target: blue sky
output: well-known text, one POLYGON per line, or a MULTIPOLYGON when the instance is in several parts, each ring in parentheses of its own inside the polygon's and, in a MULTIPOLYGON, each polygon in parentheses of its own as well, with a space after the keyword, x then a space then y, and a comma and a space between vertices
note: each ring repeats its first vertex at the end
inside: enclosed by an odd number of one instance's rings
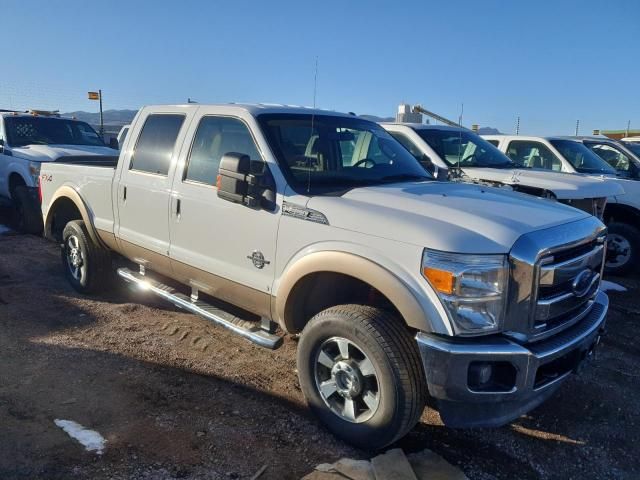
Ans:
POLYGON ((63 110, 97 110, 97 103, 86 100, 86 91, 103 88, 106 108, 135 108, 148 103, 185 103, 188 96, 201 102, 267 102, 312 105, 315 62, 318 58, 317 106, 324 108, 392 117, 399 102, 418 103, 442 115, 456 119, 464 102, 464 123, 495 127, 505 132, 513 132, 518 114, 521 118, 521 134, 573 134, 577 118, 581 120, 581 133, 590 133, 593 128, 622 129, 630 119, 632 127, 640 128, 640 97, 637 86, 640 76, 640 3, 636 0, 530 1, 314 1, 110 1, 106 2, 2 0, 3 63, 0 81, 0 108, 59 108, 63 110))

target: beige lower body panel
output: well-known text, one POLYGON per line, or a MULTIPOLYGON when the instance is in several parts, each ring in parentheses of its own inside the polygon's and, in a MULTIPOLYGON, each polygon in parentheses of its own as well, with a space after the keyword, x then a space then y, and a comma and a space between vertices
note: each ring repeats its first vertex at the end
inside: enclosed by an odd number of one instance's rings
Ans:
POLYGON ((227 279, 174 260, 168 257, 120 239, 123 247, 123 254, 130 260, 160 274, 186 285, 194 287, 211 296, 239 307, 261 317, 271 318, 270 295, 227 279))

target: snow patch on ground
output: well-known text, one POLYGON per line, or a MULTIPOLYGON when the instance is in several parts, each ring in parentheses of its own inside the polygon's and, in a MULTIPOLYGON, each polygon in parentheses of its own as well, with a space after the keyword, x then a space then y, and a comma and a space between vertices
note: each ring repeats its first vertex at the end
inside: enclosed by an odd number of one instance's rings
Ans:
POLYGON ((0 235, 11 232, 11 229, 4 225, 1 225, 0 223, 0 235))
POLYGON ((100 455, 103 453, 106 441, 98 432, 86 428, 74 421, 55 419, 54 422, 57 426, 63 429, 68 435, 76 440, 84 446, 87 451, 94 452, 100 455))
POLYGON ((625 287, 616 283, 604 280, 601 283, 600 287, 602 291, 612 291, 625 292, 628 290, 625 287))

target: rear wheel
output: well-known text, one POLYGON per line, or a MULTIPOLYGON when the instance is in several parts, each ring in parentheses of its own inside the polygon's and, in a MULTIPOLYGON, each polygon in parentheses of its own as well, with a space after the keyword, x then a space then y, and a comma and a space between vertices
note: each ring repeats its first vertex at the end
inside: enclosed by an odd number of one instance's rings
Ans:
POLYGON ((81 293, 93 293, 110 286, 111 274, 111 259, 109 251, 94 243, 91 239, 83 221, 79 220, 68 222, 63 231, 63 240, 61 256, 65 276, 74 288, 81 293))
POLYGON ((640 253, 640 230, 634 226, 625 223, 617 222, 613 222, 608 225, 607 248, 605 267, 605 273, 612 275, 625 275, 634 269, 638 262, 640 253))
POLYGON ((42 233, 43 227, 43 221, 39 202, 25 185, 21 185, 14 188, 12 192, 12 198, 14 206, 14 215, 13 222, 16 229, 21 232, 25 233, 38 235, 42 233))
POLYGON ((426 401, 426 388, 423 370, 416 342, 401 320, 380 309, 361 305, 341 305, 324 310, 311 319, 303 331, 299 342, 297 359, 300 385, 311 409, 335 435, 356 446, 369 449, 379 449, 401 438, 418 422, 426 401))

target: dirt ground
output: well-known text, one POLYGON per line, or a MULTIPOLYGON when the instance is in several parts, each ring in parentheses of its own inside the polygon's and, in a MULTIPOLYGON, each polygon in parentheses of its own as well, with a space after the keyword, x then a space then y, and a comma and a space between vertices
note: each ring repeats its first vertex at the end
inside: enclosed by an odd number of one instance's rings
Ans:
MULTIPOLYGON (((319 463, 335 461, 341 457, 370 458, 371 452, 358 451, 333 438, 306 410, 295 372, 295 341, 287 337, 281 349, 272 352, 255 346, 195 316, 183 313, 153 298, 134 296, 125 287, 96 297, 83 297, 74 292, 63 278, 57 246, 35 236, 0 235, 0 479, 178 479, 207 479, 250 478, 266 464, 262 479, 298 479, 319 463), (104 455, 91 454, 54 424, 55 419, 73 420, 100 433, 108 440, 104 455)), ((551 400, 510 425, 498 429, 456 430, 443 427, 436 412, 427 409, 420 424, 396 446, 410 452, 429 448, 464 470, 470 479, 640 478, 640 460, 638 456, 640 416, 640 318, 639 279, 610 279, 629 288, 627 293, 612 292, 607 334, 596 362, 579 377, 574 375, 551 400)))

